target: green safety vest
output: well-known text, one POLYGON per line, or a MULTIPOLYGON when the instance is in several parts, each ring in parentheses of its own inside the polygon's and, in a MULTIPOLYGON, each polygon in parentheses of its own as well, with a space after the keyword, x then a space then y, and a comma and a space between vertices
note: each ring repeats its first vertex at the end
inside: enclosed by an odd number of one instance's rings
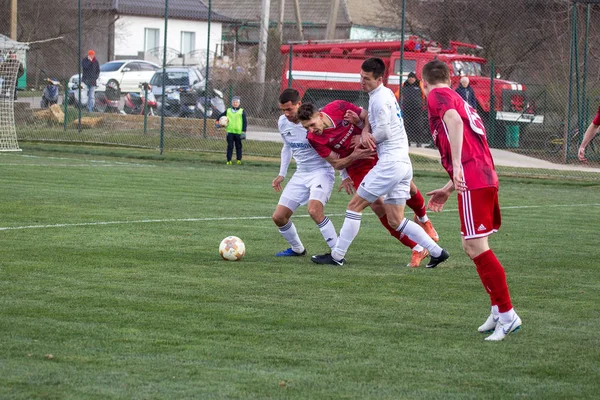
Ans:
POLYGON ((232 108, 228 108, 227 111, 228 124, 226 129, 228 133, 241 134, 243 126, 243 109, 239 108, 235 113, 232 108))

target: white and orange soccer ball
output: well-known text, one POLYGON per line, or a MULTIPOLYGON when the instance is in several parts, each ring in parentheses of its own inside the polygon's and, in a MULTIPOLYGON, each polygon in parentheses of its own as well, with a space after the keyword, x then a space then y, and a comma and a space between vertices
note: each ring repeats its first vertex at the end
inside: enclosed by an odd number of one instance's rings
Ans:
POLYGON ((243 241, 239 238, 235 236, 229 236, 221 241, 219 248, 219 252, 221 256, 224 260, 232 261, 236 261, 240 260, 244 257, 245 253, 245 245, 243 241))
POLYGON ((223 116, 218 120, 219 126, 224 127, 226 127, 227 126, 229 121, 228 120, 227 116, 223 116))

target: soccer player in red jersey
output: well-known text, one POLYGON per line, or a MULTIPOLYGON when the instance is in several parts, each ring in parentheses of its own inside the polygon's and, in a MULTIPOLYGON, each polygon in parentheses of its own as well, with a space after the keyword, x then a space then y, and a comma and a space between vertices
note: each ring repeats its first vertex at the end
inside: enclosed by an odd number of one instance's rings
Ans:
MULTIPOLYGON (((343 181, 340 190, 344 188, 349 194, 353 194, 369 171, 374 167, 377 161, 376 154, 364 148, 354 148, 352 141, 353 137, 359 138, 367 115, 367 111, 346 101, 338 100, 327 104, 320 112, 313 104, 305 103, 298 109, 298 119, 309 132, 307 137, 309 142, 319 155, 327 160, 337 169, 341 169, 343 181)), ((413 267, 418 267, 421 261, 429 255, 428 251, 405 235, 392 228, 388 223, 382 199, 379 199, 370 205, 373 211, 390 234, 412 250, 411 260, 408 266, 413 267)), ((427 218, 426 222, 431 228, 435 235, 434 241, 440 240, 426 215, 426 209, 423 198, 417 187, 411 182, 411 198, 406 204, 414 206, 415 215, 427 218)))
POLYGON ((441 211, 444 204, 455 189, 458 193, 458 207, 461 225, 462 244, 465 251, 475 264, 482 283, 491 298, 492 312, 486 321, 478 330, 483 333, 494 331, 486 340, 495 341, 503 340, 506 335, 519 329, 521 325, 521 320, 514 310, 512 306, 504 269, 489 246, 487 237, 499 229, 501 222, 500 210, 498 200, 498 180, 490 150, 487 143, 485 127, 476 110, 463 100, 450 86, 450 71, 446 64, 437 59, 426 64, 423 68, 423 77, 427 98, 430 128, 436 145, 439 150, 442 165, 450 176, 450 180, 443 188, 427 193, 431 197, 427 206, 434 211, 441 211))

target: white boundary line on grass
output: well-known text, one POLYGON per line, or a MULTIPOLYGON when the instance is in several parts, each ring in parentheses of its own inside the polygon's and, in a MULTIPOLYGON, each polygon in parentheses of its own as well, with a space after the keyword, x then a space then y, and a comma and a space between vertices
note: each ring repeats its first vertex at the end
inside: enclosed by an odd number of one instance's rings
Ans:
MULTIPOLYGON (((257 220, 270 219, 272 216, 252 216, 248 217, 225 217, 203 218, 162 219, 149 219, 143 220, 121 221, 90 222, 84 223, 69 223, 41 225, 35 225, 8 227, 0 227, 0 231, 35 229, 70 227, 97 226, 110 225, 153 223, 178 222, 202 222, 236 220, 257 220)), ((511 206, 501 207, 501 210, 520 209, 547 208, 578 207, 595 207, 600 206, 600 203, 592 203, 590 204, 574 204, 540 205, 518 206, 511 206)), ((310 215, 295 215, 294 218, 308 218, 310 215)), ((441 212, 454 212, 459 211, 456 209, 446 209, 441 212)), ((345 216, 345 214, 330 214, 331 217, 336 217, 345 216)))

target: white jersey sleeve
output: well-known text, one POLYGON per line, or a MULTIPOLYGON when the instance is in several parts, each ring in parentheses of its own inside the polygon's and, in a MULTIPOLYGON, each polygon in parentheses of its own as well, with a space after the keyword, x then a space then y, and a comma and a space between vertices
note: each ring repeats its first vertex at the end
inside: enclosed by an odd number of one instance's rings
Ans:
POLYGON ((307 138, 307 130, 299 123, 294 123, 289 121, 283 114, 279 119, 278 124, 279 130, 285 147, 287 145, 291 149, 292 155, 297 164, 296 171, 309 172, 321 168, 333 170, 333 167, 324 159, 320 157, 310 144, 307 138))
POLYGON ((377 151, 379 159, 383 161, 399 161, 410 162, 408 151, 409 144, 405 130, 401 113, 400 108, 392 91, 381 84, 379 87, 370 92, 368 116, 372 132, 377 144, 377 151))

